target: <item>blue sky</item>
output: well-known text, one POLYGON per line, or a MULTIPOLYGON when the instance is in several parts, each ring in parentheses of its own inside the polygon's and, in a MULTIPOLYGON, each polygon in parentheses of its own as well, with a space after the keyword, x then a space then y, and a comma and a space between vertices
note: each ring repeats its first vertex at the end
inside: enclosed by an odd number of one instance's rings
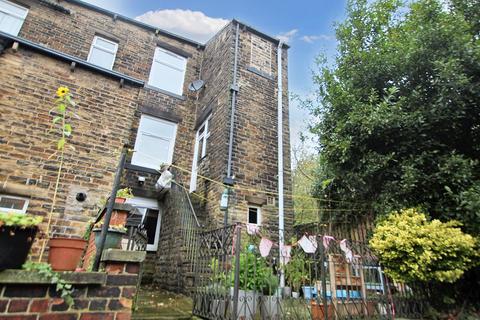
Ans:
MULTIPOLYGON (((335 54, 334 23, 342 21, 345 16, 346 0, 312 0, 308 1, 268 0, 220 1, 174 0, 86 0, 94 4, 133 18, 137 17, 143 21, 199 41, 207 39, 228 20, 236 18, 272 36, 281 36, 287 39, 291 47, 289 51, 289 90, 293 93, 304 96, 313 90, 311 78, 311 71, 314 67, 314 59, 320 52, 332 58, 335 54)), ((293 146, 299 144, 298 133, 305 130, 308 113, 298 107, 296 103, 292 101, 290 105, 291 138, 293 146)))

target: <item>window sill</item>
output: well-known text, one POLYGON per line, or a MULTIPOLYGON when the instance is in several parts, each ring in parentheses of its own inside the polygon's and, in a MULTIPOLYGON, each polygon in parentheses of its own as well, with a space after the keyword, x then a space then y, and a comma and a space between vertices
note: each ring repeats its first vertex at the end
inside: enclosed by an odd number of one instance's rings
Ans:
POLYGON ((178 95, 174 93, 149 85, 145 84, 144 88, 154 91, 159 92, 174 98, 181 100, 186 100, 186 96, 180 95, 178 95))
POLYGON ((251 72, 269 80, 274 80, 274 77, 272 75, 259 70, 257 68, 250 66, 246 68, 248 69, 247 70, 251 72))
POLYGON ((155 174, 159 175, 160 173, 155 169, 150 168, 132 164, 130 163, 126 163, 125 166, 126 169, 134 171, 142 172, 146 173, 155 174))

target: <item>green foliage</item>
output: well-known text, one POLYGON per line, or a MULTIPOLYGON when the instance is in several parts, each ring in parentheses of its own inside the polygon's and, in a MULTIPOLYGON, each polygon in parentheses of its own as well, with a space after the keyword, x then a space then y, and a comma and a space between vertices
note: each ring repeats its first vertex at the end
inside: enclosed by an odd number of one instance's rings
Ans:
POLYGON ((59 87, 57 90, 57 97, 54 108, 52 108, 51 112, 53 116, 52 122, 52 126, 56 128, 59 134, 59 138, 56 143, 57 149, 63 151, 67 142, 67 138, 71 136, 72 132, 72 125, 68 122, 73 115, 75 114, 69 109, 75 107, 75 103, 72 99, 70 94, 70 90, 66 87, 59 87))
POLYGON ((131 188, 122 188, 124 189, 119 189, 116 194, 116 197, 119 198, 123 198, 127 199, 135 197, 134 196, 131 188))
POLYGON ((263 278, 261 291, 262 291, 264 295, 270 296, 275 295, 279 286, 279 281, 278 277, 274 274, 272 269, 270 268, 269 268, 265 270, 264 274, 262 274, 263 278))
POLYGON ((318 136, 321 153, 314 195, 358 203, 363 202, 371 204, 378 213, 384 214, 407 207, 422 207, 431 217, 446 221, 453 219, 460 221, 467 232, 480 235, 480 160, 480 37, 480 7, 476 0, 452 0, 449 9, 445 8, 445 2, 438 0, 414 0, 406 4, 396 0, 350 0, 348 4, 348 18, 337 26, 338 53, 334 64, 319 60, 319 72, 314 78, 318 94, 317 99, 306 101, 312 113, 319 120, 311 125, 312 132, 318 136))
POLYGON ((428 221, 424 213, 416 209, 406 209, 399 212, 394 212, 377 224, 373 237, 370 241, 370 245, 383 264, 385 273, 395 280, 403 282, 422 281, 428 281, 453 282, 457 280, 477 262, 478 256, 475 239, 471 236, 462 232, 458 227, 458 223, 454 221, 443 223, 438 220, 428 221))
POLYGON ((4 212, 0 212, 0 226, 10 226, 24 228, 30 228, 35 227, 42 222, 42 217, 38 217, 26 214, 18 213, 4 212))
MULTIPOLYGON (((257 255, 254 251, 249 249, 250 244, 244 248, 240 254, 239 273, 239 288, 242 290, 254 290, 259 291, 265 288, 265 284, 266 276, 271 270, 267 265, 265 259, 257 255)), ((234 262, 231 274, 231 285, 234 286, 235 263, 234 262)))
POLYGON ((88 241, 90 238, 92 230, 94 225, 94 221, 92 220, 90 220, 87 225, 84 234, 82 238, 88 241))
POLYGON ((296 163, 292 171, 293 191, 293 199, 295 219, 295 224, 301 224, 318 221, 318 205, 317 200, 312 198, 312 193, 314 185, 314 179, 318 164, 318 156, 310 154, 304 150, 293 150, 294 158, 295 156, 296 163))
POLYGON ((64 299, 64 300, 68 305, 72 305, 73 301, 72 294, 74 289, 73 289, 72 285, 67 283, 64 279, 62 279, 60 274, 52 270, 51 265, 44 263, 27 262, 23 265, 23 269, 29 271, 33 272, 37 272, 45 278, 51 281, 51 283, 56 285, 56 292, 60 294, 60 297, 64 299))
POLYGON ((309 270, 306 263, 304 254, 298 250, 293 253, 291 258, 289 262, 284 266, 286 279, 288 284, 291 285, 293 290, 297 292, 299 291, 302 284, 306 283, 309 279, 309 270))
MULTIPOLYGON (((108 230, 110 230, 122 232, 127 232, 128 229, 122 224, 109 224, 109 226, 108 230)), ((103 226, 104 222, 102 221, 101 221, 94 224, 92 230, 95 229, 101 229, 103 226)))

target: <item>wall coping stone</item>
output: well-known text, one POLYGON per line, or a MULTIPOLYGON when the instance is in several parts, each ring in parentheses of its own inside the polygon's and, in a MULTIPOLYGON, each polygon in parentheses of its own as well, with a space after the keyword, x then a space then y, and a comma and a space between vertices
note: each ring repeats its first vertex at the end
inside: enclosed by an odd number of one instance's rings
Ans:
POLYGON ((104 262, 108 261, 123 262, 140 263, 144 261, 146 256, 146 251, 132 251, 117 249, 105 249, 102 254, 101 261, 104 262))
MULTIPOLYGON (((51 284, 51 280, 46 278, 37 272, 31 271, 12 269, 8 269, 0 272, 0 284, 51 284)), ((70 284, 97 284, 101 285, 105 284, 107 276, 106 273, 100 272, 59 272, 63 280, 70 284)))

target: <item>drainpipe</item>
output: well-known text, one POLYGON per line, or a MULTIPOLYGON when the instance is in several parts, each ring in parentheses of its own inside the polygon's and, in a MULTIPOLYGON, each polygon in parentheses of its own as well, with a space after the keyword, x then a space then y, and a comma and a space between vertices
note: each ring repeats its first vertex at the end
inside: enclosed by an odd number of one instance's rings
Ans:
MULTIPOLYGON (((278 78, 277 82, 278 88, 277 97, 278 107, 277 105, 278 117, 277 133, 278 143, 278 197, 279 219, 279 238, 280 260, 280 265, 285 266, 285 260, 282 254, 284 246, 284 185, 283 150, 283 98, 282 75, 282 52, 283 42, 279 41, 277 52, 277 72, 278 78)), ((280 282, 280 287, 285 288, 285 276, 284 271, 281 271, 280 282)))
POLYGON ((231 106, 230 125, 229 138, 228 153, 227 172, 227 176, 223 183, 233 185, 232 172, 232 153, 233 147, 234 129, 234 125, 236 102, 236 96, 239 90, 237 83, 237 72, 238 56, 239 34, 239 22, 236 26, 235 43, 234 59, 233 76, 233 81, 231 87, 232 94, 231 99, 231 106))

